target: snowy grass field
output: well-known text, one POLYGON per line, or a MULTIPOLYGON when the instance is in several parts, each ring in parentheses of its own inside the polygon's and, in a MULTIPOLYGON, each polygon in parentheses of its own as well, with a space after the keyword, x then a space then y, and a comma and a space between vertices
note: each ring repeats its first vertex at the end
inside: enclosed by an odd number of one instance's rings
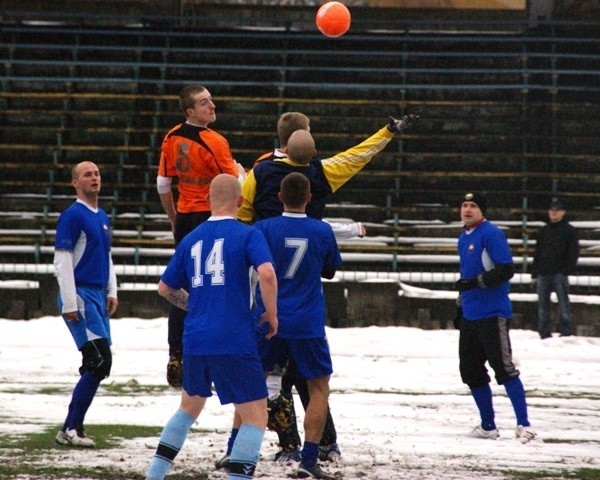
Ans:
MULTIPOLYGON (((474 402, 459 377, 457 353, 458 331, 424 330, 405 327, 327 329, 334 362, 330 402, 343 458, 336 464, 325 464, 324 469, 347 480, 438 480, 563 479, 600 480, 600 337, 556 337, 541 342, 536 332, 521 330, 512 331, 513 352, 528 394, 530 418, 539 433, 539 440, 523 446, 514 440, 514 414, 502 387, 492 383, 501 437, 498 441, 471 439, 465 435, 479 422, 474 402)), ((113 320, 113 372, 103 383, 86 419, 86 432, 99 443, 95 450, 80 450, 54 445, 53 438, 64 418, 81 359, 60 317, 47 317, 29 321, 0 320, 0 478, 25 480, 102 479, 142 480, 163 426, 178 406, 179 393, 167 386, 164 376, 167 357, 166 318, 113 320)), ((227 474, 213 469, 213 462, 223 454, 232 418, 232 406, 221 406, 213 396, 191 432, 167 479, 227 479, 227 474)), ((267 431, 255 477, 266 480, 288 478, 295 470, 295 465, 274 463, 267 459, 277 450, 275 434, 267 431)), ((301 422, 304 413, 298 399, 295 406, 301 422)))

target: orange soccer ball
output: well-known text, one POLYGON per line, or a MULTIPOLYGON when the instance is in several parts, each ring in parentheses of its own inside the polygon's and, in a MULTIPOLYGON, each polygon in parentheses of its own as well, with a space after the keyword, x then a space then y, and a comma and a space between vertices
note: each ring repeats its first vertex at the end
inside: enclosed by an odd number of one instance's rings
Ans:
POLYGON ((335 1, 331 1, 321 6, 317 12, 315 21, 317 26, 321 33, 328 37, 338 37, 346 33, 350 27, 351 19, 351 15, 347 7, 342 3, 335 1))

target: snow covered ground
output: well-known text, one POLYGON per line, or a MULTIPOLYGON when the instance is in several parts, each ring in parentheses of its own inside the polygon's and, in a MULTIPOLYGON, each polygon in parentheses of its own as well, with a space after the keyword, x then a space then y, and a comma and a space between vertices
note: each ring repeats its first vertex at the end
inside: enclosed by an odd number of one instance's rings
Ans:
MULTIPOLYGON (((539 440, 525 446, 513 440, 515 422, 511 406, 502 387, 492 384, 501 436, 498 441, 470 439, 465 434, 479 422, 476 407, 458 374, 457 331, 426 331, 405 327, 373 327, 327 330, 335 364, 330 402, 343 458, 337 465, 325 464, 325 469, 349 480, 417 479, 421 480, 454 479, 492 480, 515 478, 510 471, 546 472, 548 478, 562 478, 579 469, 600 469, 600 338, 584 337, 553 338, 543 341, 532 331, 516 330, 511 333, 515 358, 528 394, 530 419, 539 432, 539 440)), ((70 395, 44 394, 55 386, 69 392, 76 380, 80 357, 60 317, 46 317, 29 321, 0 320, 0 432, 25 432, 62 424, 70 395)), ((106 383, 136 383, 142 386, 164 385, 166 354, 166 318, 147 320, 125 318, 113 321, 113 373, 106 383)), ((129 424, 163 426, 178 406, 179 394, 173 390, 162 393, 109 396, 102 387, 87 416, 88 433, 93 436, 93 424, 129 424)), ((213 461, 222 455, 232 418, 232 406, 221 406, 216 397, 211 398, 170 472, 194 474, 201 470, 212 470, 213 461)), ((158 439, 127 440, 120 449, 83 451, 49 446, 48 461, 97 465, 115 464, 126 473, 144 474, 158 439)), ((296 469, 292 466, 262 460, 254 476, 264 480, 285 478, 296 469)), ((276 434, 267 432, 261 453, 266 457, 276 451, 276 434)), ((213 472, 209 478, 226 479, 224 472, 213 472)), ((297 411, 303 419, 302 405, 297 401, 297 411)))

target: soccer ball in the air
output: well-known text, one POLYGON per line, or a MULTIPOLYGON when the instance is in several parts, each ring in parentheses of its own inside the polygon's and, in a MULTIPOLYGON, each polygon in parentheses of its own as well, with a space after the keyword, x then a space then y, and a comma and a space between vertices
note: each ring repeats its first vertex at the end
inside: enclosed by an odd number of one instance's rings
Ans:
POLYGON ((338 37, 346 33, 350 27, 351 19, 350 13, 347 7, 341 3, 336 1, 331 1, 321 6, 317 12, 315 21, 320 32, 329 37, 338 37))

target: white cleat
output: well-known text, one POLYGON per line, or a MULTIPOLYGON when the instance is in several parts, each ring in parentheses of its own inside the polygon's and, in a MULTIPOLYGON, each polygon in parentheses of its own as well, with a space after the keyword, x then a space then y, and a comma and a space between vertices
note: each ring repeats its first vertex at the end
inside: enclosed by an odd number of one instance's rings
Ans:
POLYGON ((496 428, 492 430, 485 430, 478 424, 468 435, 469 437, 483 439, 497 440, 499 437, 499 430, 496 428))
POLYGON ((55 437, 55 443, 62 445, 69 445, 69 441, 67 436, 66 433, 61 430, 59 430, 59 431, 55 437))
POLYGON ((537 433, 535 429, 530 426, 526 427, 519 425, 516 430, 515 434, 515 438, 522 444, 526 444, 532 441, 537 437, 537 433))
POLYGON ((90 438, 86 436, 84 432, 78 432, 76 429, 66 430, 65 434, 69 445, 80 447, 89 448, 95 448, 95 442, 90 438))

